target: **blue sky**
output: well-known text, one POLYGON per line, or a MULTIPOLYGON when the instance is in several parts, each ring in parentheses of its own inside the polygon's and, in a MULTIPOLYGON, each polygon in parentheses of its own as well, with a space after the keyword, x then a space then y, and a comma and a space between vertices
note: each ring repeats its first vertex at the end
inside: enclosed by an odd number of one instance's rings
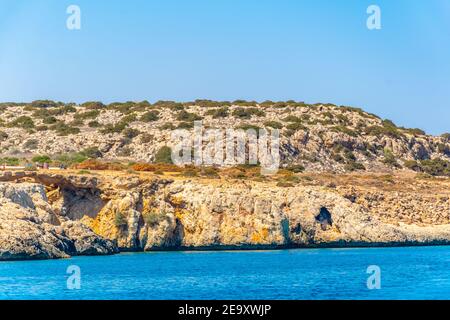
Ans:
POLYGON ((345 0, 142 0, 118 1, 84 0, 0 0, 0 101, 28 101, 43 99, 79 102, 90 100, 113 101, 166 99, 184 101, 202 98, 221 100, 285 100, 292 99, 311 103, 324 102, 361 107, 404 126, 424 128, 428 133, 439 134, 450 130, 450 0, 407 0, 385 1, 345 0), (82 30, 71 31, 66 28, 66 8, 71 4, 80 5, 82 16, 82 30), (366 28, 366 9, 371 4, 380 5, 382 15, 382 30, 371 31, 366 28))

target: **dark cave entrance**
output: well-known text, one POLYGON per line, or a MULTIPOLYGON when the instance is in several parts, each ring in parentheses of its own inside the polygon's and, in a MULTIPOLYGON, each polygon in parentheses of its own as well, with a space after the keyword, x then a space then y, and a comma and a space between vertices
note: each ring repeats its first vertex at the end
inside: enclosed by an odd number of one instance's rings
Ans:
POLYGON ((332 220, 332 216, 329 210, 325 207, 321 207, 320 210, 319 214, 316 216, 315 217, 316 221, 320 223, 321 225, 321 229, 325 231, 326 230, 330 227, 331 227, 333 222, 332 220))

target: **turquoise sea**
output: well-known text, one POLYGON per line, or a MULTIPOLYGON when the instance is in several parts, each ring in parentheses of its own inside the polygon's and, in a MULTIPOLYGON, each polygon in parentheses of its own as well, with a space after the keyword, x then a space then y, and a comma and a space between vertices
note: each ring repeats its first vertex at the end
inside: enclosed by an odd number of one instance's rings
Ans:
POLYGON ((323 249, 307 249, 260 251, 221 251, 126 253, 113 256, 81 257, 59 260, 0 262, 0 299, 450 299, 450 246, 433 247, 323 249), (372 274, 367 273, 368 266, 378 266, 380 271, 380 289, 368 289, 367 280, 372 274), (79 279, 80 289, 68 289, 67 282, 70 275, 67 271, 69 266, 79 267, 80 275, 79 279))

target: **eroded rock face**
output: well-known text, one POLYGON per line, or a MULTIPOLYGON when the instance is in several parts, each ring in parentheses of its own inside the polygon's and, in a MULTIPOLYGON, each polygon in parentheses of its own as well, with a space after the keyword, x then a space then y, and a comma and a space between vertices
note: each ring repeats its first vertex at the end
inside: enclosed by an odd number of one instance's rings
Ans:
POLYGON ((175 181, 156 190, 151 194, 146 196, 138 192, 123 192, 121 196, 107 204, 96 218, 83 220, 97 233, 109 239, 117 240, 119 247, 129 250, 147 250, 184 247, 191 248, 218 247, 334 246, 387 244, 396 245, 405 244, 450 243, 450 224, 420 224, 424 217, 450 213, 450 206, 448 202, 441 204, 441 213, 421 211, 421 218, 407 224, 386 220, 383 216, 370 211, 370 205, 365 205, 352 201, 335 190, 311 186, 301 186, 290 188, 282 188, 261 183, 233 183, 208 184, 195 181, 175 181))
POLYGON ((63 258, 80 254, 110 254, 118 251, 113 243, 97 235, 80 222, 68 221, 54 212, 47 200, 44 186, 30 183, 13 184, 9 183, 0 183, 0 260, 35 259, 63 258))
POLYGON ((45 189, 42 185, 34 183, 0 183, 0 260, 10 259, 57 258, 80 254, 86 255, 115 253, 116 249, 142 251, 176 249, 255 248, 337 246, 360 246, 422 244, 450 244, 450 203, 446 179, 441 181, 440 193, 429 194, 419 190, 427 185, 410 185, 410 190, 392 189, 380 190, 376 187, 333 186, 309 185, 298 183, 291 187, 278 187, 275 182, 265 182, 234 180, 168 179, 155 177, 97 176, 76 177, 72 182, 69 174, 62 185, 53 185, 57 177, 46 172, 33 177, 38 181, 48 180, 54 182, 45 189), (74 195, 87 203, 77 209, 78 214, 67 214, 73 207, 68 195, 74 195), (99 198, 102 202, 101 206, 94 205, 99 198))

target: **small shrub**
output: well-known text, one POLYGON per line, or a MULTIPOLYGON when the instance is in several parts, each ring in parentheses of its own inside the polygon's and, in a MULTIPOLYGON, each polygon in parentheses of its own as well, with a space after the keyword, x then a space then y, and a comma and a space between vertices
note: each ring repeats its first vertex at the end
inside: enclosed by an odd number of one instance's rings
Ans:
POLYGON ((148 212, 144 214, 143 213, 143 218, 146 224, 150 226, 155 226, 160 222, 164 215, 163 214, 159 214, 155 212, 148 212))
POLYGON ((155 163, 162 163, 169 164, 173 164, 172 157, 172 152, 171 148, 167 146, 164 146, 160 148, 155 155, 155 163))
POLYGON ((92 128, 97 128, 101 126, 101 124, 97 121, 93 120, 95 121, 90 121, 88 124, 89 127, 92 128))
POLYGON ((288 170, 295 173, 300 173, 304 171, 305 169, 305 167, 301 165, 293 165, 286 167, 286 170, 288 170))
POLYGON ((29 150, 33 150, 37 149, 39 145, 39 141, 35 139, 30 139, 26 141, 23 146, 24 148, 29 150))
POLYGON ((283 119, 284 122, 301 122, 302 120, 302 119, 298 117, 293 115, 290 115, 283 119))
POLYGON ((96 110, 104 109, 106 107, 102 102, 94 101, 88 101, 90 102, 86 102, 82 104, 81 103, 81 107, 83 107, 87 109, 96 110))
POLYGON ((152 142, 154 140, 154 136, 150 134, 146 133, 143 133, 140 137, 140 142, 145 144, 148 143, 152 142))
POLYGON ((158 128, 161 130, 174 130, 176 127, 171 123, 166 123, 164 124, 158 128))
POLYGON ((282 129, 283 127, 284 126, 280 123, 276 121, 268 121, 264 123, 264 126, 276 129, 282 129))
POLYGON ((194 122, 192 121, 202 120, 202 117, 194 113, 191 113, 184 110, 183 110, 179 112, 176 118, 179 121, 194 122))
POLYGON ((7 157, 3 158, 0 158, 0 165, 6 164, 8 166, 18 166, 20 162, 21 161, 17 158, 13 157, 7 157))
POLYGON ((365 166, 362 164, 355 161, 349 161, 345 166, 345 170, 348 171, 365 170, 365 166))
POLYGON ((60 136, 66 136, 72 134, 78 134, 80 131, 80 129, 75 127, 72 127, 68 125, 63 122, 58 122, 48 128, 51 130, 54 130, 60 136))
POLYGON ((93 119, 97 118, 100 114, 100 111, 98 110, 92 110, 81 113, 78 113, 74 115, 74 118, 77 119, 85 120, 89 119, 93 119))
POLYGON ((100 132, 104 134, 108 134, 121 133, 128 125, 127 123, 123 122, 119 122, 115 124, 109 124, 104 127, 100 132))
POLYGON ((385 148, 384 151, 384 159, 381 161, 388 166, 399 167, 399 165, 391 149, 385 148))
POLYGON ((307 127, 306 127, 300 123, 298 122, 294 122, 296 123, 291 123, 285 127, 289 130, 296 131, 303 130, 307 130, 307 127))
POLYGON ((55 117, 51 116, 44 118, 43 121, 44 124, 53 124, 57 122, 58 121, 55 117))
POLYGON ((180 122, 177 127, 179 129, 192 129, 194 126, 194 122, 180 122))
POLYGON ((54 108, 59 106, 60 104, 50 100, 36 100, 32 102, 31 102, 30 106, 33 108, 54 108))
POLYGON ((26 129, 31 129, 35 127, 33 120, 30 117, 26 116, 21 116, 17 118, 10 123, 9 124, 10 127, 16 127, 26 129))
POLYGON ((31 162, 43 164, 44 163, 49 163, 51 162, 51 158, 49 156, 45 155, 40 155, 36 156, 31 159, 33 161, 31 162))
POLYGON ((145 122, 153 122, 159 120, 159 112, 155 111, 149 111, 145 113, 140 117, 140 121, 145 122))
POLYGON ((126 217, 120 212, 116 212, 114 216, 114 225, 118 228, 124 228, 126 227, 128 223, 126 217))
POLYGON ((92 158, 93 159, 102 157, 102 154, 97 147, 90 147, 85 149, 80 152, 81 155, 88 158, 92 158))
POLYGON ((356 132, 353 130, 344 126, 335 126, 330 129, 336 132, 341 132, 350 136, 355 137, 358 135, 357 132, 356 132))
POLYGON ((258 116, 260 117, 265 116, 265 112, 264 111, 257 108, 237 108, 233 111, 232 115, 238 118, 243 119, 250 119, 254 114, 254 116, 258 116))
POLYGON ((255 125, 249 124, 242 124, 238 126, 237 125, 236 129, 240 129, 245 131, 250 130, 255 130, 257 134, 258 135, 259 135, 259 131, 261 128, 255 125))
POLYGON ((127 128, 122 131, 122 132, 125 138, 132 139, 138 136, 138 135, 142 133, 139 130, 131 128, 127 128))
POLYGON ((226 107, 221 108, 212 110, 208 110, 206 113, 206 115, 211 115, 214 119, 223 118, 224 118, 228 117, 229 113, 229 109, 226 107))
POLYGON ((9 137, 7 133, 2 131, 0 131, 0 141, 4 141, 9 137))

